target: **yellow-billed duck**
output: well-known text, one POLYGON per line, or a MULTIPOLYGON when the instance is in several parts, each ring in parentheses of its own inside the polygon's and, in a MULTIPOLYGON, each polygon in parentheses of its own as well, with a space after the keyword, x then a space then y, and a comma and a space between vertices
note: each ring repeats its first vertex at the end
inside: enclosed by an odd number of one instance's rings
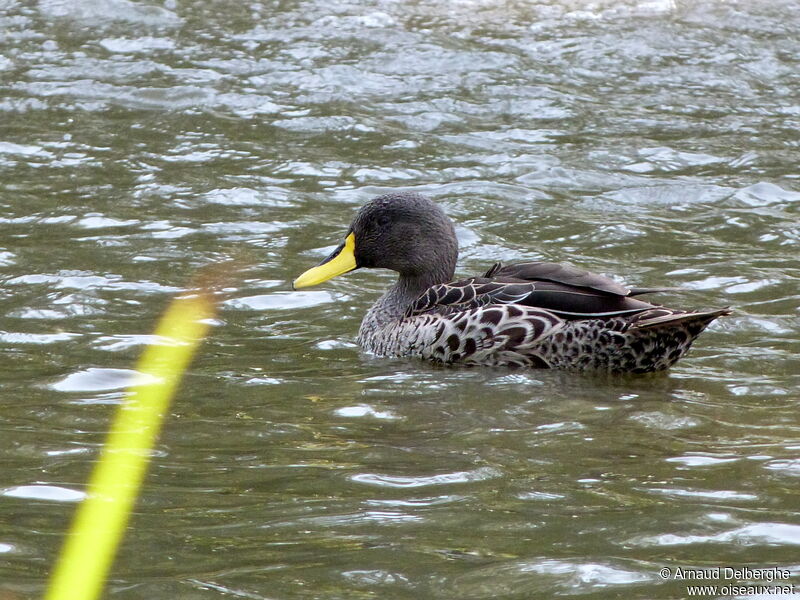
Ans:
POLYGON ((380 356, 415 357, 446 364, 513 366, 640 373, 667 369, 687 352, 694 339, 715 319, 731 312, 728 308, 692 312, 658 306, 633 297, 664 290, 627 287, 607 277, 551 262, 528 262, 504 266, 497 262, 484 275, 452 282, 458 254, 458 245, 452 222, 438 205, 418 193, 400 192, 375 197, 358 211, 341 245, 317 266, 310 269, 294 280, 294 288, 309 287, 358 268, 386 268, 400 273, 397 281, 364 315, 357 341, 365 350, 380 356))

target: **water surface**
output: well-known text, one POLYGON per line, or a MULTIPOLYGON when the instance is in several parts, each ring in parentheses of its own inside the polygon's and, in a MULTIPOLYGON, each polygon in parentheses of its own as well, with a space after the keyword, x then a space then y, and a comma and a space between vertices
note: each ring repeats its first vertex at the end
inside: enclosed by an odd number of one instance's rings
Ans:
POLYGON ((0 596, 39 597, 91 466, 158 314, 198 268, 236 253, 249 261, 173 407, 106 595, 115 598, 547 598, 557 596, 660 599, 686 597, 685 583, 660 579, 661 568, 778 567, 791 569, 798 585, 800 428, 797 410, 800 163, 800 10, 794 2, 495 2, 146 2, 119 0, 0 1, 0 265, 1 289, 0 596), (389 273, 357 272, 314 289, 292 292, 289 282, 338 244, 357 206, 374 195, 399 188, 429 194, 455 219, 461 247, 460 276, 480 272, 497 260, 553 259, 621 277, 631 285, 681 287, 660 299, 685 308, 735 307, 735 314, 712 325, 686 359, 665 375, 608 378, 539 371, 443 368, 363 356, 353 344, 361 316, 392 278, 389 273))

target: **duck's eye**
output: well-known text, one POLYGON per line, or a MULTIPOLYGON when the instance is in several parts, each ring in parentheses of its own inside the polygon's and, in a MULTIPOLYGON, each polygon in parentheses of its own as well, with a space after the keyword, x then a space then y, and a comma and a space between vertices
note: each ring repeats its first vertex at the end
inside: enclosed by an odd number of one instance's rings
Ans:
POLYGON ((377 219, 378 226, 383 229, 387 228, 389 224, 391 221, 390 217, 387 215, 379 215, 377 219))

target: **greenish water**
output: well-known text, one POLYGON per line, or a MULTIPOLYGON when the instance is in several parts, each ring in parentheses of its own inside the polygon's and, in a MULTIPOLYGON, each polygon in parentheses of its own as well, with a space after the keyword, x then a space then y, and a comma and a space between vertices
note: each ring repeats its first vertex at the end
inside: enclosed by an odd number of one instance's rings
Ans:
POLYGON ((800 454, 798 306, 800 227, 800 9, 793 1, 671 3, 666 1, 568 2, 169 2, 0 0, 0 349, 0 597, 39 597, 108 425, 159 312, 199 267, 243 251, 250 259, 171 411, 106 595, 115 598, 454 598, 684 598, 687 582, 661 579, 660 568, 781 567, 800 587, 800 454), (461 276, 480 272, 496 260, 552 259, 623 277, 631 285, 682 287, 661 300, 684 308, 735 307, 735 315, 715 323, 670 373, 646 377, 601 378, 543 371, 448 369, 361 355, 353 343, 362 314, 392 279, 389 273, 357 272, 310 291, 292 292, 289 282, 338 243, 356 208, 371 196, 394 189, 420 190, 440 202, 459 227, 461 276))

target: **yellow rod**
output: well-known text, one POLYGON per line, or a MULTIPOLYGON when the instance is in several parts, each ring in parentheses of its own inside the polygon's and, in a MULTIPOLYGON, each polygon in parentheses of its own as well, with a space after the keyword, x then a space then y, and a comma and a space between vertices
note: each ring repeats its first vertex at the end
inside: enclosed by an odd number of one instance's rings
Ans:
POLYGON ((134 382, 125 400, 118 408, 103 450, 90 478, 86 497, 79 506, 49 584, 44 600, 95 600, 102 591, 109 570, 126 527, 148 465, 155 440, 181 378, 209 327, 208 321, 216 314, 213 295, 207 288, 198 292, 176 298, 166 310, 155 331, 160 343, 148 345, 136 365, 142 379, 138 384, 134 382))

